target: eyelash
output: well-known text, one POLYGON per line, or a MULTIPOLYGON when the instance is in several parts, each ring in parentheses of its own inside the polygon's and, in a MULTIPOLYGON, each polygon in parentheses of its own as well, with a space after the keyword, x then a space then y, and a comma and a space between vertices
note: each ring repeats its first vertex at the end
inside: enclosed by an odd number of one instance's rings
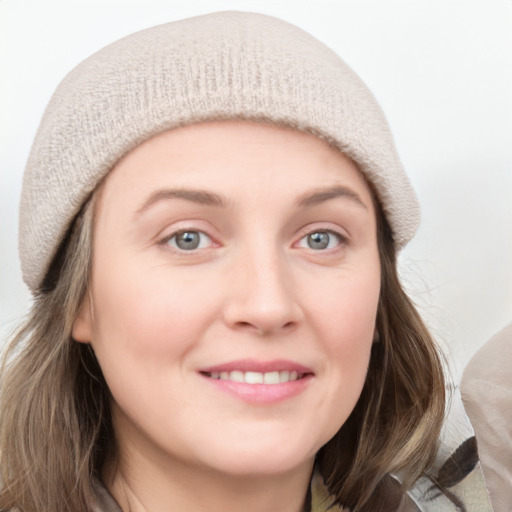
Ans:
MULTIPOLYGON (((158 242, 160 246, 165 246, 166 249, 178 254, 193 254, 204 249, 211 247, 217 247, 221 244, 216 243, 211 237, 203 231, 196 229, 180 229, 158 242), (199 234, 200 239, 197 247, 194 247, 189 250, 178 247, 176 241, 177 237, 187 234, 199 234), (204 242, 204 238, 208 238, 209 242, 207 247, 201 247, 204 242), (169 243, 174 239, 174 244, 169 243)), ((348 245, 348 241, 347 237, 336 231, 329 229, 316 229, 308 231, 302 235, 293 246, 311 250, 316 253, 325 252, 337 252, 342 247, 348 245), (329 237, 328 244, 330 244, 333 237, 337 240, 335 247, 328 247, 317 249, 301 245, 301 242, 309 243, 307 239, 316 234, 327 234, 329 237)))
POLYGON ((315 252, 334 252, 338 251, 342 247, 348 245, 348 241, 347 237, 336 231, 329 229, 320 229, 322 228, 309 231, 304 235, 300 238, 297 244, 300 248, 310 249, 315 252), (308 237, 311 237, 318 234, 325 234, 329 236, 328 244, 331 245, 332 238, 336 238, 336 243, 334 247, 327 247, 319 249, 315 249, 311 247, 300 245, 304 240, 307 245, 308 241, 308 237))
POLYGON ((200 246, 203 240, 204 243, 204 236, 208 239, 211 246, 216 246, 215 242, 213 242, 212 238, 203 231, 195 229, 182 229, 176 232, 175 232, 161 240, 159 244, 166 247, 167 249, 180 254, 191 253, 207 248, 205 247, 195 247, 190 250, 184 249, 177 246, 176 241, 177 237, 181 235, 190 234, 199 234, 200 238, 199 243, 200 246), (170 243, 174 238, 175 242, 172 246, 170 243))

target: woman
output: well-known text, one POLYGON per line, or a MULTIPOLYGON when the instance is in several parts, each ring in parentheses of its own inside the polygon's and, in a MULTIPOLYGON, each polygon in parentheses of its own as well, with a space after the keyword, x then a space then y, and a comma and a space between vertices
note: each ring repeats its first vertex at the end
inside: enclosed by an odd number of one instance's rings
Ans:
MULTIPOLYGON (((327 48, 297 28, 265 16, 243 13, 218 13, 152 28, 114 43, 83 62, 60 84, 43 118, 27 165, 21 209, 20 251, 25 280, 35 295, 34 311, 11 346, 2 379, 1 467, 3 484, 0 505, 3 510, 135 511, 142 510, 336 510, 418 510, 405 491, 418 481, 416 501, 439 510, 464 503, 440 471, 437 479, 425 476, 436 455, 445 404, 443 375, 437 348, 396 277, 396 253, 413 236, 418 220, 418 203, 398 159, 387 124, 371 93, 351 70, 327 48)), ((474 463, 468 470, 479 488, 482 484, 474 463)), ((487 498, 480 496, 478 510, 487 511, 487 498)))

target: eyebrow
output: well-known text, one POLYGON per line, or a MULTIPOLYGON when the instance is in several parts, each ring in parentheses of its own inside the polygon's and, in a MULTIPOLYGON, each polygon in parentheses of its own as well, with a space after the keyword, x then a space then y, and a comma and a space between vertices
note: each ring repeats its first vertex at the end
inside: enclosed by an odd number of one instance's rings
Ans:
POLYGON ((297 205, 300 207, 308 207, 317 205, 335 198, 346 198, 367 210, 368 208, 359 195, 351 189, 343 186, 334 186, 332 187, 322 188, 311 191, 304 194, 297 200, 297 205))
POLYGON ((218 194, 203 190, 197 189, 160 189, 151 194, 136 212, 136 215, 140 215, 158 202, 171 199, 182 199, 203 205, 225 208, 229 207, 229 201, 218 194))
MULTIPOLYGON (((198 204, 223 208, 228 208, 231 202, 219 194, 199 189, 161 189, 152 193, 136 211, 136 215, 142 214, 158 202, 173 199, 182 199, 193 202, 198 204)), ((334 186, 332 187, 322 188, 307 192, 298 198, 295 204, 299 207, 311 207, 333 199, 343 197, 366 209, 367 207, 358 194, 349 188, 342 186, 334 186)))

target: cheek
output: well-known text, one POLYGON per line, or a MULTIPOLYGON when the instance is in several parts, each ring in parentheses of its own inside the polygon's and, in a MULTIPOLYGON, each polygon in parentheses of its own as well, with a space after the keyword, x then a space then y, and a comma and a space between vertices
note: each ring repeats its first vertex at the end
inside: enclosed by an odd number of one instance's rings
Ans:
POLYGON ((143 275, 118 266, 114 271, 94 276, 93 288, 94 310, 94 325, 93 346, 106 374, 113 370, 127 373, 127 367, 132 372, 139 373, 164 372, 169 363, 179 363, 181 358, 193 347, 205 322, 208 322, 214 310, 212 295, 198 294, 195 288, 187 285, 186 280, 167 279, 164 274, 156 272, 154 276, 147 272, 143 275))
POLYGON ((362 274, 354 273, 355 279, 344 276, 329 285, 330 294, 314 297, 314 314, 318 320, 316 325, 320 333, 319 340, 327 356, 326 371, 328 391, 325 395, 326 410, 330 411, 328 423, 331 427, 330 434, 334 434, 348 418, 358 400, 366 378, 375 331, 375 323, 380 291, 380 273, 374 272, 361 278, 362 274))
POLYGON ((363 347, 372 342, 374 335, 376 317, 380 291, 380 273, 377 266, 373 271, 341 275, 331 280, 323 293, 318 293, 311 297, 310 306, 313 310, 319 326, 323 330, 327 344, 336 354, 341 350, 347 355, 360 353, 363 347))
POLYGON ((180 402, 179 395, 165 392, 170 389, 188 389, 190 385, 187 369, 190 353, 196 349, 205 322, 209 322, 213 308, 211 296, 203 296, 198 301, 198 293, 188 286, 186 282, 162 278, 156 279, 148 278, 148 273, 143 277, 133 272, 128 274, 120 265, 116 270, 100 277, 98 272, 93 292, 95 311, 93 340, 92 345, 109 388, 115 401, 119 407, 131 420, 140 425, 145 425, 148 416, 164 424, 168 419, 166 411, 177 408, 184 409, 188 404, 180 402))

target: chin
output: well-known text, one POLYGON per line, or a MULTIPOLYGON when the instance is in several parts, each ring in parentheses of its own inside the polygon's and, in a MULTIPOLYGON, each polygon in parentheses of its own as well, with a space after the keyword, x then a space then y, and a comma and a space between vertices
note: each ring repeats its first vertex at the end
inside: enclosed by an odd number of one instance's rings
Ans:
POLYGON ((277 440, 266 439, 262 437, 249 444, 246 439, 243 443, 232 443, 228 446, 218 446, 215 451, 210 443, 209 453, 203 453, 204 459, 208 459, 207 464, 218 471, 235 476, 241 477, 246 476, 268 476, 288 473, 308 465, 313 465, 317 449, 313 447, 306 448, 304 443, 285 442, 281 439, 277 440))
POLYGON ((216 464, 216 470, 232 477, 239 477, 243 478, 248 477, 252 478, 277 476, 294 472, 307 466, 313 467, 314 460, 314 456, 306 458, 289 458, 273 460, 272 458, 262 458, 255 460, 246 459, 240 460, 241 456, 237 454, 238 460, 232 459, 226 461, 225 465, 216 464))

